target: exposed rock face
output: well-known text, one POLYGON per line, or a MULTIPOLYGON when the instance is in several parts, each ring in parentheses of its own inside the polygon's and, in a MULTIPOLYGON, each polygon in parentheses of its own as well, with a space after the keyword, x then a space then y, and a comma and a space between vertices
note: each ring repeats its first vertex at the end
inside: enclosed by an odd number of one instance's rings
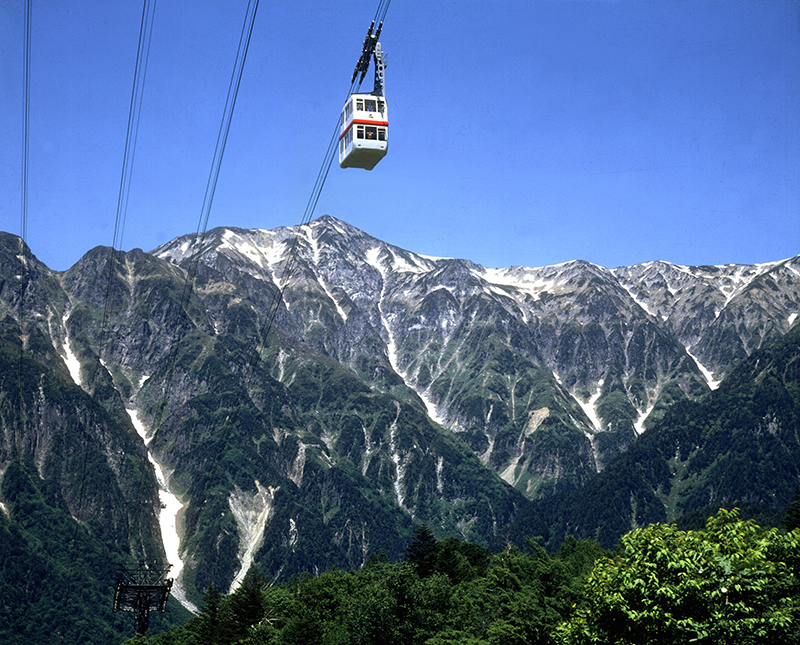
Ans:
POLYGON ((732 370, 720 387, 698 401, 684 401, 671 407, 664 418, 627 450, 611 459, 604 470, 579 490, 564 490, 535 502, 519 516, 509 531, 516 541, 529 534, 540 535, 548 546, 557 549, 567 535, 595 537, 606 547, 613 547, 624 532, 656 522, 677 522, 689 528, 699 528, 719 508, 738 508, 761 524, 780 524, 800 480, 800 327, 796 325, 785 335, 757 350, 732 370))
POLYGON ((800 258, 796 257, 782 261, 759 265, 741 265, 685 267, 662 262, 655 262, 613 270, 621 283, 646 310, 653 315, 704 365, 720 380, 736 365, 758 348, 786 333, 797 315, 800 302, 798 279, 800 275, 800 258))
POLYGON ((3 435, 0 469, 29 454, 43 478, 58 482, 76 518, 91 513, 113 538, 134 553, 160 557, 157 485, 141 438, 133 428, 127 410, 142 421, 151 458, 169 477, 169 489, 186 505, 179 518, 184 589, 194 602, 210 583, 226 590, 244 575, 243 564, 256 563, 270 576, 332 566, 358 567, 377 549, 400 555, 415 519, 468 539, 491 543, 531 500, 584 484, 677 402, 697 399, 755 349, 787 332, 800 309, 800 257, 757 267, 681 267, 661 262, 611 270, 578 261, 552 267, 487 269, 468 261, 425 257, 394 247, 328 216, 301 227, 264 230, 215 229, 207 234, 200 254, 189 236, 178 238, 149 253, 95 248, 66 273, 54 273, 37 261, 15 236, 0 235, 0 307, 6 347, 0 406, 3 435), (104 483, 89 493, 77 494, 76 461, 89 455, 104 483), (19 387, 20 336, 31 378, 19 387))
MULTIPOLYGON (((738 360, 789 330, 791 315, 800 309, 798 293, 798 258, 761 266, 683 267, 662 262, 609 270, 582 261, 541 268, 485 269, 468 261, 423 257, 381 242, 331 217, 322 217, 308 226, 270 231, 214 230, 200 264, 224 275, 229 282, 247 284, 249 297, 261 290, 274 296, 269 302, 253 301, 255 310, 271 307, 276 289, 286 283, 283 306, 276 311, 284 329, 313 348, 353 369, 364 382, 402 397, 417 395, 431 418, 455 432, 496 472, 508 474, 511 460, 515 460, 513 483, 531 497, 547 492, 555 478, 533 474, 555 458, 551 449, 522 468, 509 451, 532 411, 547 406, 553 410, 541 439, 552 429, 557 441, 570 443, 559 454, 559 468, 547 467, 543 470, 579 480, 602 467, 602 461, 627 445, 677 399, 698 397, 717 384, 738 360), (259 288, 253 278, 267 284, 259 288)), ((154 252, 181 265, 190 261, 191 238, 179 238, 154 252)), ((529 438, 525 455, 535 455, 542 445, 529 438)))

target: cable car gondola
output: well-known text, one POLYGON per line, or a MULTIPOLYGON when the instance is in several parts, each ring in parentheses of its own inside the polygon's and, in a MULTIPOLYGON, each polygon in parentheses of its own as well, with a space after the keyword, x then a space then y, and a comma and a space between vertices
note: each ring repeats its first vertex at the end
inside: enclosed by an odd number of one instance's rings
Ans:
POLYGON ((374 57, 375 67, 375 85, 372 93, 354 93, 350 94, 343 108, 340 120, 341 127, 339 138, 339 163, 341 168, 360 168, 371 170, 388 152, 388 116, 386 100, 384 94, 384 55, 377 39, 380 33, 381 25, 373 35, 371 25, 364 43, 363 51, 353 75, 353 82, 360 71, 363 79, 369 65, 370 57, 374 57))
POLYGON ((351 94, 345 104, 342 114, 342 124, 339 140, 339 163, 342 168, 354 167, 370 170, 388 153, 388 119, 385 97, 372 94, 351 94))

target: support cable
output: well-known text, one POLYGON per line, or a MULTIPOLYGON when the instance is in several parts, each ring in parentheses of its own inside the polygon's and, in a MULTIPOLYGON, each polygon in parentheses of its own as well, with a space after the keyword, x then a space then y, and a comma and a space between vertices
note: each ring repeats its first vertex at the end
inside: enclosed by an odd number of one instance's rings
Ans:
POLYGON ((24 70, 23 119, 22 173, 21 208, 21 236, 24 242, 27 238, 28 185, 29 153, 30 109, 30 78, 31 56, 31 28, 32 0, 27 0, 25 8, 24 28, 25 32, 24 41, 24 70))
MULTIPOLYGON (((143 0, 143 6, 136 60, 132 87, 128 122, 112 244, 107 263, 108 269, 102 319, 98 347, 98 360, 102 360, 106 347, 112 287, 117 252, 121 249, 130 191, 131 180, 141 113, 141 109, 155 13, 156 0, 143 0)), ((82 464, 76 514, 82 507, 86 486, 89 434, 91 427, 83 427, 82 464)), ((59 631, 59 642, 64 642, 69 599, 73 585, 69 583, 65 592, 61 627, 59 631)), ((70 561, 73 565, 76 558, 80 524, 76 522, 71 546, 70 561)), ((96 410, 90 417, 92 424, 96 419, 96 410)))
POLYGON ((131 96, 125 146, 120 181, 114 231, 111 249, 109 254, 107 279, 98 355, 102 357, 105 348, 109 309, 117 251, 121 251, 130 192, 130 188, 141 114, 141 109, 152 35, 152 30, 157 0, 144 0, 135 68, 131 96))
MULTIPOLYGON (((224 109, 197 229, 193 239, 190 260, 181 300, 181 309, 188 315, 189 304, 200 260, 203 250, 208 222, 230 128, 257 12, 259 0, 248 0, 246 12, 224 109)), ((161 424, 171 385, 177 360, 177 348, 181 329, 178 325, 174 331, 170 344, 169 364, 167 377, 153 427, 157 429, 161 424)))
POLYGON ((32 0, 27 0, 25 5, 24 28, 24 48, 22 142, 21 177, 21 204, 20 227, 22 275, 20 277, 19 317, 20 337, 20 352, 18 397, 20 432, 22 431, 23 409, 22 383, 23 379, 23 354, 25 343, 24 316, 24 304, 29 278, 27 235, 29 162, 30 120, 30 84, 32 0))
MULTIPOLYGON (((193 240, 187 275, 181 300, 181 307, 188 317, 189 302, 203 251, 208 220, 234 109, 259 0, 249 0, 245 19, 221 126, 198 227, 193 240)), ((270 309, 265 329, 259 333, 259 341, 243 377, 244 393, 248 394, 248 385, 258 364, 293 271, 298 251, 298 237, 295 236, 277 286, 278 290, 270 309)), ((338 119, 301 220, 301 226, 307 224, 313 216, 338 146, 339 121, 338 119)), ((157 430, 162 422, 177 361, 177 351, 180 328, 176 328, 170 343, 170 350, 168 372, 159 407, 156 412, 153 427, 157 430)), ((376 14, 380 30, 391 0, 380 0, 376 14)), ((222 447, 227 445, 229 435, 234 424, 228 414, 223 422, 225 436, 221 442, 222 447)), ((347 96, 359 90, 362 80, 353 78, 347 96)), ((214 471, 225 449, 216 451, 209 471, 214 471)))
MULTIPOLYGON (((298 237, 295 236, 290 247, 289 256, 282 269, 278 287, 278 291, 269 312, 264 330, 260 335, 259 342, 250 365, 251 374, 260 360, 276 316, 284 297, 284 293, 287 287, 294 269, 298 247, 298 237)), ((309 223, 313 216, 336 153, 340 123, 338 119, 334 130, 300 223, 301 227, 309 223)), ((391 0, 380 0, 365 43, 365 48, 373 27, 377 21, 378 27, 376 36, 380 34, 391 0)), ((364 73, 357 79, 358 73, 354 73, 346 98, 359 91, 364 78, 364 73)))
MULTIPOLYGON (((181 300, 181 310, 189 317, 189 305, 204 245, 208 222, 237 98, 258 8, 259 0, 248 0, 245 16, 222 118, 197 229, 192 242, 191 253, 181 300)), ((177 362, 179 339, 182 326, 176 325, 169 346, 168 364, 166 382, 163 387, 161 401, 155 413, 153 424, 154 433, 162 423, 177 362)), ((214 460, 219 458, 218 453, 214 460)))
MULTIPOLYGON (((31 27, 32 19, 32 0, 27 0, 25 4, 24 24, 23 87, 22 141, 21 170, 20 255, 22 267, 20 278, 20 293, 18 305, 19 333, 19 352, 17 404, 17 437, 12 430, 11 437, 10 453, 19 463, 22 472, 22 460, 17 450, 24 435, 24 400, 23 387, 24 383, 25 315, 25 298, 29 277, 27 234, 28 188, 30 108, 31 27)), ((16 638, 21 632, 20 621, 25 610, 24 605, 20 598, 23 594, 16 584, 12 596, 16 596, 11 602, 11 623, 12 635, 16 638)), ((14 498, 16 512, 19 499, 21 471, 15 479, 16 483, 14 498)))

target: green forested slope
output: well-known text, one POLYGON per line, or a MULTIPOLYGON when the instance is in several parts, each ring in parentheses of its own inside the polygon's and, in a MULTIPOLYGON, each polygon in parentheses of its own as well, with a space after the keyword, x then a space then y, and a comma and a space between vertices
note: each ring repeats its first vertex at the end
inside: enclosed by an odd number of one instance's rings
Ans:
MULTIPOLYGON (((2 493, 14 520, 0 511, 0 642, 16 645, 63 643, 67 645, 117 643, 132 632, 132 615, 128 613, 112 613, 112 604, 117 565, 131 562, 130 556, 114 546, 98 523, 78 524, 70 515, 66 504, 53 480, 42 480, 36 473, 35 466, 28 457, 22 462, 12 462, 5 471, 2 493)), ((172 598, 165 616, 154 615, 151 624, 155 633, 191 616, 172 598)))
POLYGON ((580 597, 583 580, 602 551, 594 542, 569 540, 552 557, 533 543, 524 551, 512 547, 493 557, 484 547, 452 538, 436 541, 423 524, 409 546, 406 562, 393 564, 382 555, 374 555, 360 571, 347 573, 334 568, 320 575, 295 577, 286 583, 270 585, 258 571, 251 571, 240 589, 230 596, 222 596, 212 588, 205 595, 203 612, 183 626, 153 639, 142 637, 128 641, 128 645, 149 642, 154 645, 305 644, 413 645, 424 643, 431 645, 526 645, 551 643, 550 633, 557 623, 570 617, 580 597))
MULTIPOLYGON (((33 329, 28 336, 28 352, 20 353, 19 328, 8 317, 0 323, 0 423, 4 431, 0 449, 2 473, 0 524, 0 642, 14 645, 116 643, 131 630, 131 615, 114 615, 111 610, 117 565, 131 562, 145 540, 151 550, 157 548, 148 518, 148 489, 153 486, 152 477, 143 467, 146 458, 132 428, 126 427, 69 380, 60 361, 52 361, 52 347, 33 329), (107 460, 108 452, 119 458, 112 469, 107 460)), ((186 618, 189 614, 172 599, 165 625, 186 618)))
POLYGON ((583 489, 559 494, 538 502, 517 521, 510 534, 518 540, 525 535, 544 535, 548 544, 556 547, 566 535, 597 538, 602 545, 610 547, 627 531, 652 522, 675 521, 700 526, 716 508, 737 506, 763 523, 774 525, 779 523, 800 479, 800 326, 796 326, 786 336, 758 351, 742 364, 717 389, 698 402, 682 401, 672 406, 661 421, 651 428, 626 452, 614 460, 583 489))
POLYGON ((213 587, 206 592, 202 612, 184 625, 152 639, 142 634, 125 645, 287 645, 291 644, 408 645, 656 645, 679 643, 769 645, 796 643, 800 634, 800 530, 763 529, 753 522, 740 520, 736 511, 720 510, 701 530, 682 531, 673 524, 654 524, 625 534, 618 549, 604 554, 595 541, 568 538, 552 556, 530 539, 524 551, 509 546, 494 556, 478 545, 447 538, 438 542, 424 523, 416 532, 403 562, 395 565, 376 555, 360 571, 348 573, 333 569, 318 576, 305 575, 282 584, 271 584, 255 569, 233 595, 221 596, 213 587))

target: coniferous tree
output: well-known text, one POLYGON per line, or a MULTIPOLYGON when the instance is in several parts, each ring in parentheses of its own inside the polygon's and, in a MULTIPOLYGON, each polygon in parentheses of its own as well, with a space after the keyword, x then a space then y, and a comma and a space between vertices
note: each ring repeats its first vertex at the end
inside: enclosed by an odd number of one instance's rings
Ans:
POLYGON ((259 569, 253 568, 248 572, 239 588, 230 598, 231 608, 234 617, 238 625, 249 628, 257 624, 263 618, 265 611, 263 593, 269 583, 259 569))
POLYGON ((207 590, 203 598, 205 603, 202 612, 199 617, 199 635, 201 644, 210 644, 219 642, 219 612, 221 596, 215 586, 211 585, 207 590))
POLYGON ((423 522, 414 533, 413 538, 406 550, 406 560, 414 566, 420 578, 427 578, 433 571, 435 566, 437 549, 437 542, 433 534, 430 530, 427 524, 423 522))
POLYGON ((800 528, 800 488, 798 488, 795 493, 793 500, 788 507, 786 513, 784 520, 784 525, 786 529, 790 531, 797 528, 800 528))

